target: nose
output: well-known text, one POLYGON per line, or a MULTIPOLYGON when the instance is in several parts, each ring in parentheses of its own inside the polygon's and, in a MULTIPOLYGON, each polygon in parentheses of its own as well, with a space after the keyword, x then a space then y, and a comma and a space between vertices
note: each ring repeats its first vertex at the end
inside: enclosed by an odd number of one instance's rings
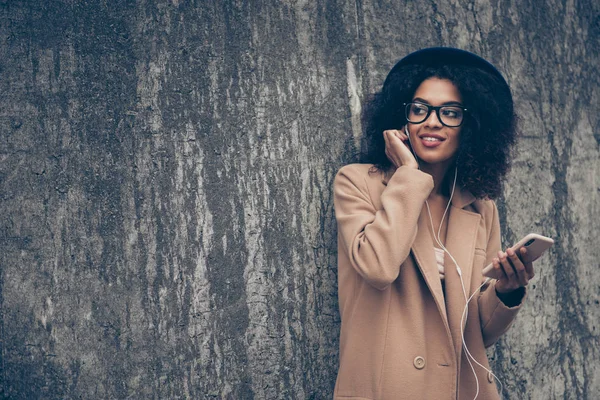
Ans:
POLYGON ((440 120, 436 111, 437 110, 432 110, 430 114, 427 119, 422 123, 427 126, 437 128, 441 128, 443 125, 440 120))

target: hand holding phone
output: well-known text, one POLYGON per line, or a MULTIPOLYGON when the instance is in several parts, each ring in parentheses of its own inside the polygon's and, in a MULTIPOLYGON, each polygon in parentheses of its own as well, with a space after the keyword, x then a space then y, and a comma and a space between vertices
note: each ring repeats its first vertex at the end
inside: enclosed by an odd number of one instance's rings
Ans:
MULTIPOLYGON (((523 263, 529 263, 536 260, 548 249, 553 245, 554 241, 550 238, 538 234, 530 233, 524 237, 511 248, 522 259, 523 263), (521 247, 525 247, 527 251, 525 255, 521 255, 520 251, 521 247)), ((497 276, 498 273, 502 274, 502 271, 496 271, 493 267, 492 263, 491 263, 483 269, 482 274, 487 277, 495 279, 499 279, 503 276, 497 276)))

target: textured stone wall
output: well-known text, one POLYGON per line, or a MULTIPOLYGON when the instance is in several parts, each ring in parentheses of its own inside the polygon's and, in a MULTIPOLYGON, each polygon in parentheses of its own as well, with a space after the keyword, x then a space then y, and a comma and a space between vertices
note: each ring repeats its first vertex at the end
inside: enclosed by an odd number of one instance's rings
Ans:
POLYGON ((336 295, 336 231, 330 187, 337 168, 353 160, 361 140, 360 111, 363 97, 379 88, 388 70, 398 58, 422 46, 449 45, 477 52, 500 67, 513 88, 522 134, 501 206, 505 245, 531 230, 553 236, 558 243, 541 262, 526 305, 514 326, 489 353, 507 399, 594 399, 600 391, 600 256, 599 235, 600 151, 599 89, 600 3, 592 0, 547 1, 459 0, 442 1, 258 0, 0 1, 0 394, 7 399, 127 398, 330 399, 336 375, 339 320, 336 295))

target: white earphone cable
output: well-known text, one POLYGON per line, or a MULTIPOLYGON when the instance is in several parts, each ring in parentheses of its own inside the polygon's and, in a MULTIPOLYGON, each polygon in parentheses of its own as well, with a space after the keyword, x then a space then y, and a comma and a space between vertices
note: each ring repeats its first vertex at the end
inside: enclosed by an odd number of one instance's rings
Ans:
MULTIPOLYGON (((435 242, 451 259, 454 263, 461 282, 462 289, 465 300, 465 306, 462 314, 460 323, 461 329, 461 339, 465 353, 467 356, 467 360, 475 378, 476 382, 476 392, 474 400, 478 397, 480 389, 479 382, 475 369, 471 360, 494 377, 500 386, 500 393, 502 393, 502 383, 498 377, 490 370, 476 360, 469 350, 466 343, 464 333, 463 321, 465 321, 465 326, 468 316, 468 304, 480 290, 484 286, 490 281, 487 278, 482 285, 478 287, 470 297, 467 297, 467 293, 462 276, 462 272, 457 262, 441 241, 441 229, 445 218, 449 209, 455 190, 457 178, 457 168, 455 165, 455 171, 452 189, 448 203, 443 214, 436 234, 429 205, 427 199, 425 202, 435 242)), ((418 164, 419 160, 411 145, 411 150, 418 164)), ((410 144, 410 135, 405 124, 405 131, 410 144)))
POLYGON ((436 234, 429 205, 427 199, 425 202, 435 242, 453 261, 460 279, 466 304, 461 317, 461 340, 467 356, 467 360, 475 378, 476 384, 476 393, 474 399, 477 399, 479 392, 479 381, 472 362, 471 361, 472 358, 478 365, 482 365, 476 361, 467 348, 462 327, 463 316, 468 315, 468 301, 461 270, 459 265, 451 254, 443 244, 440 237, 443 222, 451 203, 455 189, 457 174, 457 169, 455 166, 455 173, 452 190, 446 207, 436 234))

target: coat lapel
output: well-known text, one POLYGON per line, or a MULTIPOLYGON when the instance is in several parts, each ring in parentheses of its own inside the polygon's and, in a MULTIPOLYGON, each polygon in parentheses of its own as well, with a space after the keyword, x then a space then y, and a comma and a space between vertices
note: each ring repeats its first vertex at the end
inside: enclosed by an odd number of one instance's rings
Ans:
MULTIPOLYGON (((419 217, 417 234, 411 249, 417 264, 433 296, 448 333, 452 337, 457 357, 460 361, 462 349, 461 320, 465 305, 465 298, 460 278, 455 265, 451 258, 446 254, 444 263, 445 267, 445 298, 438 272, 433 245, 428 226, 429 222, 427 211, 424 205, 419 217)), ((454 258, 460 267, 465 289, 467 293, 467 298, 471 296, 470 286, 472 267, 481 215, 464 209, 475 201, 475 197, 468 191, 455 190, 448 216, 448 229, 446 237, 446 248, 454 258)), ((381 182, 385 185, 390 178, 389 174, 385 174, 381 182)), ((467 323, 465 319, 462 328, 467 323)))
POLYGON ((419 217, 416 237, 411 248, 417 264, 423 277, 433 296, 448 332, 450 328, 448 323, 448 319, 441 282, 437 268, 437 264, 433 247, 433 242, 428 227, 429 221, 425 205, 419 217))
MULTIPOLYGON (((481 218, 479 214, 457 207, 459 205, 464 205, 460 198, 453 204, 449 212, 448 229, 446 239, 446 247, 460 268, 467 298, 471 297, 470 288, 473 260, 475 251, 477 236, 481 218)), ((445 262, 446 305, 448 317, 456 352, 459 358, 462 348, 462 338, 461 331, 467 323, 464 319, 461 328, 461 320, 466 302, 462 284, 454 261, 446 253, 445 262)))

